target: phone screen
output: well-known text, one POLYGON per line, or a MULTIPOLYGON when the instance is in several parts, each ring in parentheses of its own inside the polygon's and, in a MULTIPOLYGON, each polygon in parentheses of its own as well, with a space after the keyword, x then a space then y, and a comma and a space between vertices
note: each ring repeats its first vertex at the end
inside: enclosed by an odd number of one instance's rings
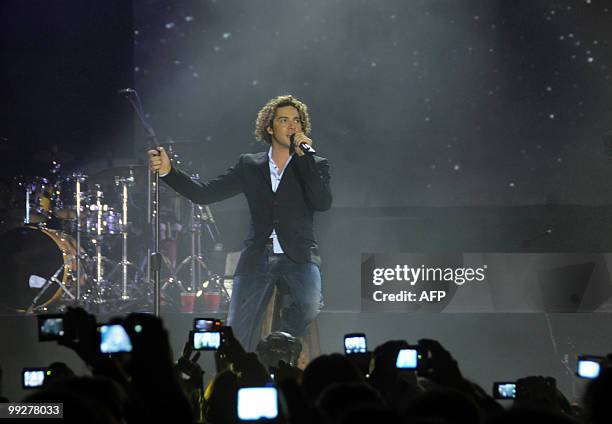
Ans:
POLYGON ((516 383, 504 382, 506 383, 494 383, 494 398, 499 399, 512 399, 516 398, 516 383))
POLYGON ((41 368, 28 368, 23 370, 22 379, 23 388, 26 389, 33 388, 37 388, 43 386, 46 374, 46 370, 41 368))
POLYGON ((579 359, 577 373, 579 377, 589 379, 594 379, 598 377, 601 369, 601 365, 598 361, 585 359, 579 359))
POLYGON ((194 329, 201 331, 211 331, 217 329, 222 325, 222 321, 218 319, 210 318, 195 318, 194 321, 194 329))
POLYGON ((101 325, 98 327, 100 336, 100 352, 106 354, 111 354, 125 352, 132 352, 132 345, 129 336, 122 325, 118 324, 109 324, 107 325, 101 325))
POLYGON ((221 335, 219 331, 193 331, 192 334, 192 346, 194 350, 216 350, 220 347, 221 341, 221 335))
POLYGON ((406 349, 401 349, 398 353, 396 361, 396 368, 407 369, 416 369, 418 365, 418 350, 411 348, 406 349))
POLYGON ((64 320, 63 316, 57 315, 38 315, 39 331, 39 341, 45 341, 56 340, 64 335, 64 320))
POLYGON ((367 346, 366 339, 365 335, 346 335, 344 341, 345 354, 366 353, 367 351, 367 346))
POLYGON ((274 419, 278 417, 278 393, 276 387, 248 387, 239 389, 237 395, 237 411, 239 419, 245 421, 252 421, 264 419, 274 419))

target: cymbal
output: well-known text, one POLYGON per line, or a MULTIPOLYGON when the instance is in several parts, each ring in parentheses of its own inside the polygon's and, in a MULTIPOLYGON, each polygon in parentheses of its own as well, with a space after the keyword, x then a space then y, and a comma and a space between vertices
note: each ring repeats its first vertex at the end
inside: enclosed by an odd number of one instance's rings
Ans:
POLYGON ((126 178, 133 174, 135 181, 145 180, 147 178, 148 168, 146 165, 140 164, 128 164, 126 165, 116 166, 105 169, 98 172, 91 177, 91 181, 95 183, 98 182, 114 184, 115 177, 126 178))

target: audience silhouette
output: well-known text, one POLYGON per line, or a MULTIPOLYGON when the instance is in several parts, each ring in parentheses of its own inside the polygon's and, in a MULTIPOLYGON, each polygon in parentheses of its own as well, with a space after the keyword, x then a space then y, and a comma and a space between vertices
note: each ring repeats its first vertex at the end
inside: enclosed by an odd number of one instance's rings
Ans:
MULTIPOLYGON (((166 330, 161 319, 145 314, 133 314, 111 321, 123 325, 131 343, 131 351, 108 356, 99 352, 96 318, 84 310, 69 308, 64 317, 69 329, 58 343, 75 351, 92 372, 89 376, 77 376, 65 363, 55 362, 49 365, 45 384, 21 400, 30 403, 62 403, 65 422, 94 423, 195 423, 230 424, 243 422, 238 392, 249 393, 248 389, 260 388, 262 393, 274 393, 274 397, 251 401, 250 407, 263 409, 266 402, 272 402, 276 414, 250 422, 354 424, 369 423, 452 424, 578 423, 595 424, 612 423, 612 410, 609 400, 612 389, 612 369, 603 364, 601 374, 589 383, 582 406, 572 406, 557 388, 555 380, 549 377, 529 376, 516 381, 516 398, 510 403, 501 404, 479 386, 465 378, 451 353, 435 340, 423 339, 411 346, 404 340, 389 340, 368 353, 322 355, 312 360, 303 371, 292 365, 293 357, 282 352, 246 352, 234 336, 231 327, 220 327, 222 344, 214 353, 218 371, 204 388, 204 372, 197 362, 201 354, 187 342, 179 359, 174 362, 166 330), (399 352, 408 349, 418 350, 418 364, 413 368, 399 367, 397 360, 399 352)), ((3 373, 0 368, 0 391, 3 373)), ((6 398, 0 397, 0 402, 9 402, 6 398)), ((294 343, 286 343, 294 350, 294 343)))

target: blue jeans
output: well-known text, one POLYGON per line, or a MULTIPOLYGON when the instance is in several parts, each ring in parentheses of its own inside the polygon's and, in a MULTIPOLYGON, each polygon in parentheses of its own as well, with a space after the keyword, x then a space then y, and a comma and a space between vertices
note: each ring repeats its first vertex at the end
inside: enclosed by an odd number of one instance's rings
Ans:
POLYGON ((273 254, 270 248, 266 248, 266 252, 262 256, 257 269, 248 274, 234 276, 233 288, 230 303, 228 317, 228 325, 232 326, 234 334, 247 351, 254 351, 260 338, 262 319, 270 300, 276 283, 282 281, 288 291, 289 299, 281 314, 281 328, 276 330, 288 332, 294 336, 303 336, 307 326, 316 318, 322 307, 321 282, 321 275, 318 266, 312 263, 299 264, 294 262, 283 254, 273 254))

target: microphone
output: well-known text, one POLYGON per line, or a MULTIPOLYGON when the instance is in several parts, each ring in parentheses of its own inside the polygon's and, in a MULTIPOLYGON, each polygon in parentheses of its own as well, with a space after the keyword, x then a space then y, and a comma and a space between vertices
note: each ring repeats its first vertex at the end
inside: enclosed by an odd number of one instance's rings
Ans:
MULTIPOLYGON (((311 146, 306 143, 301 143, 299 146, 304 153, 308 156, 312 156, 316 154, 316 152, 311 146)), ((292 144, 294 144, 295 134, 296 133, 294 133, 289 136, 289 138, 292 144)))

